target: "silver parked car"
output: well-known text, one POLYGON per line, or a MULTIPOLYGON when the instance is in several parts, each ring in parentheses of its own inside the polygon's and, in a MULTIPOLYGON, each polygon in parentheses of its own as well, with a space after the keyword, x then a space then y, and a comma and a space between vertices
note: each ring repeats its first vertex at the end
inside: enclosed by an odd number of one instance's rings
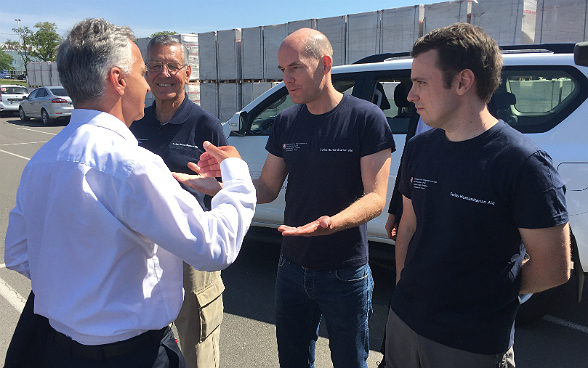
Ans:
POLYGON ((18 85, 0 85, 0 113, 8 112, 12 113, 18 111, 20 102, 28 95, 28 91, 26 87, 18 85))
POLYGON ((69 118, 73 109, 72 101, 65 90, 62 86, 44 86, 36 89, 20 103, 19 111, 20 119, 24 121, 34 118, 42 118, 43 124, 48 125, 54 120, 60 118, 69 118))

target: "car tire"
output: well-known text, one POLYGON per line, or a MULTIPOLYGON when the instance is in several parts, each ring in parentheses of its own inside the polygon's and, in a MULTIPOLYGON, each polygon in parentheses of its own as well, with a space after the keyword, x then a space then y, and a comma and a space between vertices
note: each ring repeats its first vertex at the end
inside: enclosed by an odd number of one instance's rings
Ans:
POLYGON ((43 124, 46 125, 46 126, 51 124, 52 120, 49 115, 45 109, 42 109, 41 112, 41 116, 43 124))
POLYGON ((30 120, 30 118, 26 116, 26 115, 22 107, 19 107, 19 117, 21 121, 26 121, 30 120))
POLYGON ((564 284, 532 295, 527 301, 520 305, 516 317, 516 326, 522 326, 530 324, 540 319, 547 314, 558 301, 566 285, 564 284))

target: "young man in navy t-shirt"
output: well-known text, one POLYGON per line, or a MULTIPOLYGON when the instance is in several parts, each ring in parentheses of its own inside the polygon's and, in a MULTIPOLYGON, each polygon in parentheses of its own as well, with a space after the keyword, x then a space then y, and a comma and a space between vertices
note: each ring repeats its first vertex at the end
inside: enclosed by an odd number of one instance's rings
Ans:
POLYGON ((489 113, 486 104, 500 82, 502 59, 497 45, 481 28, 459 23, 430 32, 418 40, 412 50, 413 61, 411 77, 413 85, 408 97, 425 123, 436 129, 417 135, 407 143, 403 157, 400 190, 403 196, 403 213, 398 230, 396 246, 397 283, 393 293, 387 326, 385 356, 387 367, 415 368, 420 367, 514 367, 514 324, 519 294, 539 292, 566 282, 570 275, 570 236, 562 181, 548 156, 523 135, 489 113))

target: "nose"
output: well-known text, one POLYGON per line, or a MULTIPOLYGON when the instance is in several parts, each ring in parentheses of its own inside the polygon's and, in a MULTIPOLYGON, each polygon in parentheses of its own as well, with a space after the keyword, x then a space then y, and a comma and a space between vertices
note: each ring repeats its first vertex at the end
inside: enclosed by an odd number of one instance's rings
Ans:
POLYGON ((407 99, 409 102, 413 102, 417 100, 419 98, 414 90, 414 83, 413 85, 409 91, 408 96, 407 94, 407 99))
POLYGON ((292 77, 291 73, 287 72, 289 71, 285 69, 285 70, 282 71, 283 79, 284 83, 290 82, 293 81, 294 78, 292 77))
POLYGON ((167 76, 167 77, 171 76, 171 73, 167 65, 168 64, 163 64, 162 67, 162 69, 160 73, 165 73, 163 74, 167 76))
POLYGON ((171 73, 167 65, 168 64, 162 64, 161 70, 159 72, 153 73, 157 75, 164 74, 164 76, 168 77, 171 76, 171 73))

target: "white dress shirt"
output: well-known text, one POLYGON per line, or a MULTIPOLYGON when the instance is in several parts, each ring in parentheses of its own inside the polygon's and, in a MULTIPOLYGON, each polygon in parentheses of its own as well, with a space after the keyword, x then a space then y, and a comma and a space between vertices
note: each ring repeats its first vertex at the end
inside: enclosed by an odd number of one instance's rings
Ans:
POLYGON ((104 344, 127 339, 149 330, 161 329, 177 317, 183 300, 182 275, 182 259, 198 270, 213 271, 225 268, 235 260, 254 213, 256 196, 246 163, 238 158, 225 159, 221 164, 223 188, 212 200, 212 211, 204 212, 194 197, 180 187, 160 157, 138 146, 137 141, 124 123, 110 114, 89 110, 75 109, 68 125, 36 153, 24 169, 17 194, 17 205, 10 213, 5 246, 5 266, 30 278, 35 298, 35 313, 46 316, 55 329, 86 345, 104 344))

